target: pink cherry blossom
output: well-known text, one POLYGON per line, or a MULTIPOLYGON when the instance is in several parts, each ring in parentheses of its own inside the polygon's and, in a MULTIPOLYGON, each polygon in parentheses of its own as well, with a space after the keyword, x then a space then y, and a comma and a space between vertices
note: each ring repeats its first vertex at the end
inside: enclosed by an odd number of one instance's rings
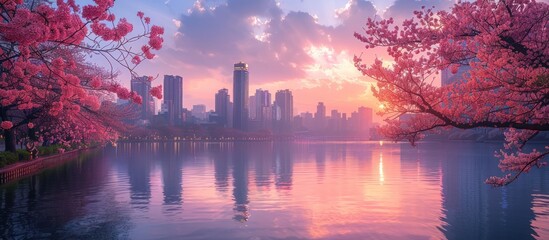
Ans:
POLYGON ((150 94, 158 99, 162 99, 162 85, 158 85, 160 86, 153 87, 151 88, 150 93, 150 94))
POLYGON ((0 127, 5 130, 11 129, 13 127, 13 123, 10 121, 3 121, 0 123, 0 127))
POLYGON ((514 174, 488 178, 487 183, 500 186, 512 182, 521 174, 529 171, 534 167, 544 166, 544 160, 549 153, 549 148, 526 151, 524 146, 539 133, 549 131, 549 107, 547 100, 549 89, 546 84, 549 73, 548 50, 544 43, 548 42, 547 27, 549 20, 549 4, 528 0, 494 1, 488 0, 460 1, 449 11, 436 11, 432 8, 423 8, 414 12, 415 17, 397 24, 393 19, 367 20, 363 32, 355 33, 355 37, 364 44, 366 49, 383 47, 395 63, 390 67, 385 67, 379 58, 369 62, 367 52, 361 57, 354 57, 355 66, 366 76, 378 82, 372 89, 374 96, 386 107, 379 112, 387 118, 387 124, 380 130, 383 134, 395 140, 407 140, 413 144, 422 138, 425 133, 432 133, 447 128, 469 129, 478 127, 506 129, 506 143, 497 156, 500 160, 499 168, 514 174), (448 69, 458 81, 441 86, 432 82, 436 75, 448 69), (398 118, 405 114, 409 116, 402 122, 398 118), (458 71, 461 67, 468 71, 458 71))
MULTIPOLYGON (((125 128, 121 120, 127 113, 107 102, 101 102, 98 100, 111 93, 141 104, 141 97, 121 86, 115 81, 116 74, 108 70, 109 66, 97 66, 86 61, 91 56, 104 56, 107 61, 129 71, 133 76, 136 65, 154 57, 154 51, 161 49, 163 29, 156 26, 143 28, 142 32, 135 32, 132 24, 125 17, 118 20, 113 12, 114 0, 96 0, 80 8, 75 0, 39 1, 32 5, 20 0, 0 0, 0 12, 4 18, 0 25, 3 46, 0 50, 0 62, 3 70, 0 76, 0 110, 3 118, 19 120, 2 122, 3 135, 6 139, 5 149, 9 151, 15 151, 16 138, 28 136, 16 136, 14 131, 21 127, 31 128, 38 139, 59 142, 64 144, 107 141, 117 137, 119 132, 125 128), (141 50, 133 51, 129 44, 142 38, 148 38, 149 44, 141 50), (22 110, 32 110, 32 115, 21 115, 22 110), (110 54, 96 54, 102 51, 110 54), (89 40, 83 44, 84 38, 89 40)), ((138 16, 144 19, 144 13, 139 12, 138 16)), ((144 21, 149 24, 151 19, 147 17, 144 21)), ((17 131, 23 135, 26 131, 17 131)))

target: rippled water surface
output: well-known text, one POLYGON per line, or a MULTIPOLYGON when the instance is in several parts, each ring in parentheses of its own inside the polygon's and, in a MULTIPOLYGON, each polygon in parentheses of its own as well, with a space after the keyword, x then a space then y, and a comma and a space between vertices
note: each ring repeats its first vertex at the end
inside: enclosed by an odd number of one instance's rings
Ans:
POLYGON ((326 142, 298 143, 284 142, 280 143, 124 143, 117 147, 89 153, 72 162, 11 184, 0 186, 0 239, 267 239, 549 239, 549 177, 547 168, 537 169, 506 188, 491 188, 482 181, 492 175, 502 175, 492 154, 501 144, 459 143, 423 143, 415 149, 407 144, 381 144, 377 142, 326 142))

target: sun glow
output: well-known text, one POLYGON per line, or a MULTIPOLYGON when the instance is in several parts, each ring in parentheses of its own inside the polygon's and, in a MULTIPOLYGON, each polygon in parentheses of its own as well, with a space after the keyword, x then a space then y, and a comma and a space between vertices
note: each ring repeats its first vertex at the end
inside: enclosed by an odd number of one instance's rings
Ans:
POLYGON ((379 181, 382 186, 384 182, 385 181, 383 165, 383 156, 380 152, 379 165, 379 181))

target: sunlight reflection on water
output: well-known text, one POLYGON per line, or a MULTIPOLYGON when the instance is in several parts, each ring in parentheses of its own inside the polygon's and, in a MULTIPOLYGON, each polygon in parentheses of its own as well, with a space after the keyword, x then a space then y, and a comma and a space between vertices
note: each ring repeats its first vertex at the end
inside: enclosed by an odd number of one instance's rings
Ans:
POLYGON ((120 143, 116 149, 108 149, 15 183, 0 187, 0 221, 6 223, 0 227, 0 238, 55 238, 148 239, 152 238, 223 239, 503 239, 549 238, 549 180, 545 169, 534 171, 507 188, 492 188, 482 183, 488 176, 500 174, 496 161, 491 154, 500 145, 471 143, 421 143, 417 149, 405 144, 373 142, 321 142, 229 143, 120 143))

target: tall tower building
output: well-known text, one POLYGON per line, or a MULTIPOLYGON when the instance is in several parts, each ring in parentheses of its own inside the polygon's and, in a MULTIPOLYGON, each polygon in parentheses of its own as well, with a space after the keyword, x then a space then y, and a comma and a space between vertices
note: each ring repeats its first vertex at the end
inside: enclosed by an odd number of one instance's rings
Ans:
POLYGON ((323 102, 319 102, 317 106, 317 110, 314 117, 315 121, 316 129, 319 130, 323 130, 326 126, 326 107, 323 102))
POLYGON ((249 89, 249 79, 248 64, 241 62, 234 64, 233 81, 233 98, 234 102, 233 109, 233 128, 240 130, 246 131, 248 128, 248 115, 249 107, 248 109, 249 89))
POLYGON ((256 120, 263 121, 268 118, 269 119, 272 117, 265 116, 264 111, 265 113, 265 108, 270 108, 271 106, 271 95, 268 90, 257 89, 255 93, 255 109, 251 109, 251 111, 255 111, 256 120))
POLYGON ((140 107, 140 120, 150 120, 154 113, 155 109, 155 105, 154 100, 150 93, 151 87, 151 83, 146 75, 142 77, 136 77, 131 79, 131 91, 135 91, 139 95, 140 95, 142 99, 142 103, 140 107))
POLYGON ((324 119, 326 116, 326 108, 323 102, 319 102, 317 106, 317 110, 315 114, 315 118, 318 119, 324 119))
POLYGON ((216 113, 219 117, 219 121, 220 122, 217 122, 225 127, 229 127, 229 112, 230 96, 228 90, 228 89, 223 88, 225 89, 220 89, 215 95, 215 111, 216 113))
POLYGON ((257 120, 257 114, 256 107, 257 109, 256 102, 256 96, 254 95, 250 96, 249 97, 249 102, 248 100, 249 106, 249 120, 257 120))
POLYGON ((164 94, 163 107, 167 110, 168 114, 168 121, 170 124, 179 123, 181 122, 182 115, 183 101, 183 81, 182 77, 178 76, 168 75, 164 75, 164 83, 163 88, 164 94))
POLYGON ((287 89, 285 90, 280 90, 276 92, 275 96, 275 100, 274 104, 276 111, 275 125, 278 131, 287 132, 292 130, 293 110, 293 99, 292 92, 287 89))
POLYGON ((370 108, 361 106, 361 107, 358 108, 358 123, 357 130, 366 131, 370 130, 369 129, 372 125, 373 114, 373 110, 370 108))

